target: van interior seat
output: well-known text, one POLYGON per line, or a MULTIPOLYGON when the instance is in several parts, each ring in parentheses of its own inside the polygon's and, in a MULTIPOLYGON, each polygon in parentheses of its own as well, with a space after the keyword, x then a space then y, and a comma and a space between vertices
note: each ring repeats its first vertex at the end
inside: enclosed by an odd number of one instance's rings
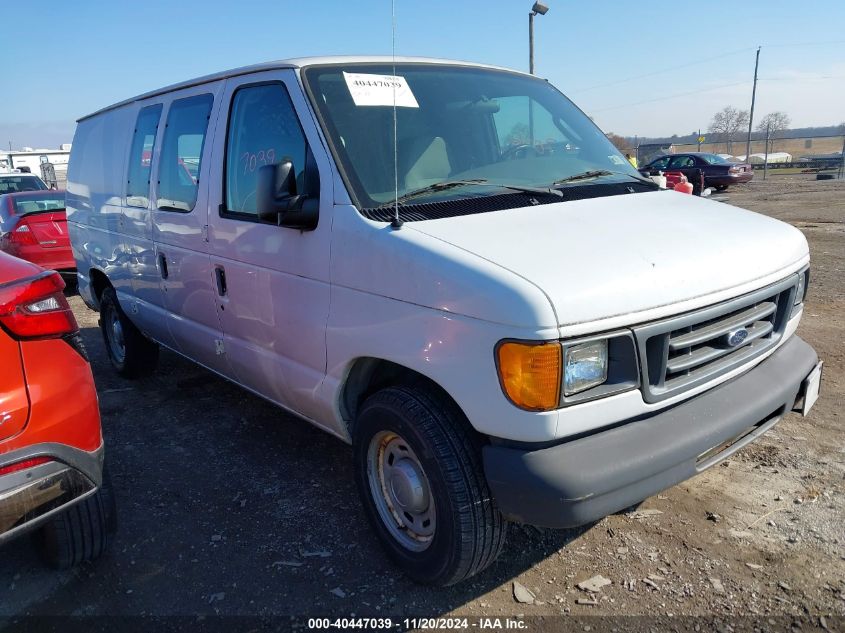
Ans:
POLYGON ((444 180, 448 178, 452 170, 445 142, 442 137, 436 136, 426 145, 422 147, 419 155, 414 158, 412 153, 411 158, 412 162, 405 175, 404 182, 406 190, 415 190, 444 180))

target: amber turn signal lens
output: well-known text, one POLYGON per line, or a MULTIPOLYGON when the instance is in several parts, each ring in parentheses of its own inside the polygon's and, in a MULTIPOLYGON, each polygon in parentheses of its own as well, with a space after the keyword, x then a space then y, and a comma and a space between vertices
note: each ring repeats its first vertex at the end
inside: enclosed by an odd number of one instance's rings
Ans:
POLYGON ((498 370, 503 389, 512 402, 519 407, 531 410, 550 410, 559 407, 561 372, 561 345, 557 343, 530 344, 515 342, 501 343, 498 349, 498 370))

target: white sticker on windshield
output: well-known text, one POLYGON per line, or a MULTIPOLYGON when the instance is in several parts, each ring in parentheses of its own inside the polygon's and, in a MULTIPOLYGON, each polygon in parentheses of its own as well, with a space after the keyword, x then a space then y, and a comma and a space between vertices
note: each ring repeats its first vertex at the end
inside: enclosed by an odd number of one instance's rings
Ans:
POLYGON ((343 72, 344 78, 356 106, 394 106, 394 99, 396 107, 404 107, 419 108, 418 104, 405 78, 400 76, 351 73, 343 72))
POLYGON ((624 165, 626 161, 619 156, 615 155, 610 155, 607 157, 611 160, 610 161, 617 165, 624 165))

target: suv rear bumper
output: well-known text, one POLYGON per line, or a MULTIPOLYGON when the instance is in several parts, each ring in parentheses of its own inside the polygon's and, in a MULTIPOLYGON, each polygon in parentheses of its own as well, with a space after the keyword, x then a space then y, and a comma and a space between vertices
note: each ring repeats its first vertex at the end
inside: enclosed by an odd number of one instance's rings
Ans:
POLYGON ((511 520, 545 527, 562 528, 586 524, 623 509, 691 477, 724 459, 765 432, 794 407, 805 379, 819 361, 814 350, 799 337, 793 336, 768 358, 746 373, 676 406, 608 430, 547 448, 529 450, 493 445, 485 446, 483 452, 485 474, 499 508, 511 520))
POLYGON ((23 448, 0 455, 0 467, 35 458, 46 457, 51 461, 25 469, 0 476, 0 545, 38 526, 53 516, 60 513, 96 492, 102 482, 103 447, 88 452, 61 444, 44 443, 23 448))

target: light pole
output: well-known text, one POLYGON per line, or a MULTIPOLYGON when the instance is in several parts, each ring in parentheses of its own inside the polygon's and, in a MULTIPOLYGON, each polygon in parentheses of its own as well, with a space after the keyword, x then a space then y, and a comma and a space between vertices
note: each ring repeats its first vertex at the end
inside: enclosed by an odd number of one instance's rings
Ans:
POLYGON ((538 1, 533 4, 531 11, 529 13, 529 70, 530 74, 534 74, 534 41, 533 26, 534 16, 539 15, 545 15, 549 8, 545 5, 538 1))
MULTIPOLYGON (((529 14, 529 70, 530 74, 534 75, 534 37, 533 24, 535 15, 545 15, 548 10, 548 6, 543 4, 539 1, 535 1, 529 14)), ((534 128, 533 101, 529 99, 529 142, 532 147, 534 146, 534 128)))

